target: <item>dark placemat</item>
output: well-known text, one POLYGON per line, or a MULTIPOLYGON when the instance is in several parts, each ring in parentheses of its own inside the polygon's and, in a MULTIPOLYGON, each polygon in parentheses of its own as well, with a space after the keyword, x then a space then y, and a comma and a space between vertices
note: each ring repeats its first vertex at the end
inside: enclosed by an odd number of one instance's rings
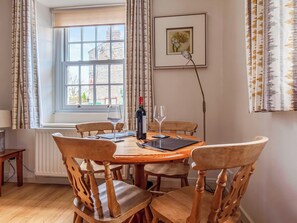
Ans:
POLYGON ((152 140, 148 142, 143 144, 145 146, 166 150, 170 150, 171 151, 179 149, 196 143, 200 141, 185 139, 168 138, 164 138, 162 139, 152 140))

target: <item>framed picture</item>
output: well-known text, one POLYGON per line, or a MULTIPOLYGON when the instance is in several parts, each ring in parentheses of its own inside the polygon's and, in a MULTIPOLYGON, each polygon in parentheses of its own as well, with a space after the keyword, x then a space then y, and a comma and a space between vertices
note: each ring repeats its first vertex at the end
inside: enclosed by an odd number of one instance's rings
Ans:
POLYGON ((184 51, 189 51, 192 55, 193 51, 193 27, 188 27, 186 28, 170 28, 166 29, 166 36, 167 50, 166 48, 167 55, 179 55, 184 51))
POLYGON ((191 63, 186 63, 189 61, 180 54, 184 51, 188 51, 192 56, 192 58, 195 63, 197 67, 206 67, 206 13, 199 13, 201 14, 182 15, 172 16, 154 17, 154 68, 157 69, 180 68, 192 67, 194 65, 191 63))

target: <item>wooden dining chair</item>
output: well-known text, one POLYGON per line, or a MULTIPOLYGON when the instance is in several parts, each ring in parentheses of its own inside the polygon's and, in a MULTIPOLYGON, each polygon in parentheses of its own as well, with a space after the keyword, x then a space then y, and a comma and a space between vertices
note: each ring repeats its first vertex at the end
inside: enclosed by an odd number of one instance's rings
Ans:
MULTIPOLYGON (((112 123, 108 122, 89 122, 87 123, 81 123, 76 125, 77 132, 78 132, 83 139, 83 137, 94 136, 100 134, 109 133, 113 132, 114 127, 113 127, 112 123)), ((113 175, 113 178, 117 180, 123 180, 121 172, 121 169, 124 167, 121 165, 110 165, 110 169, 113 175)), ((97 164, 92 161, 91 160, 95 173, 104 173, 104 166, 97 164)), ((119 132, 123 130, 124 123, 118 123, 116 126, 116 131, 119 132)), ((86 172, 86 163, 83 161, 81 164, 81 168, 83 172, 86 172)))
MULTIPOLYGON (((160 190, 161 182, 161 177, 176 178, 181 178, 181 187, 189 185, 187 177, 188 177, 188 173, 190 168, 188 163, 188 159, 184 159, 184 160, 177 162, 162 163, 150 164, 146 164, 144 170, 145 170, 146 178, 150 175, 158 177, 156 183, 151 189, 160 190)), ((195 133, 198 126, 197 124, 192 122, 174 121, 163 121, 161 131, 164 132, 172 132, 177 133, 181 132, 183 134, 193 135, 195 133)), ((159 131, 158 123, 152 122, 149 126, 149 130, 157 132, 159 131)))
POLYGON ((197 223, 201 222, 216 223, 218 222, 223 223, 239 222, 240 218, 240 213, 238 209, 241 199, 245 193, 249 182, 250 177, 253 173, 255 169, 255 163, 268 140, 266 137, 256 137, 254 141, 244 143, 217 145, 200 146, 192 151, 192 158, 194 162, 192 165, 193 169, 198 171, 198 179, 195 187, 184 187, 178 190, 172 191, 162 196, 154 198, 150 206, 154 217, 152 222, 155 223, 159 220, 164 222, 179 223, 197 223), (217 184, 214 195, 204 190, 204 177, 207 170, 220 170, 217 180, 217 184), (228 178, 228 172, 230 168, 238 168, 233 178, 231 186, 227 194, 223 193, 225 189, 228 178))
POLYGON ((150 192, 141 189, 133 185, 128 184, 122 181, 112 180, 110 169, 110 162, 114 160, 113 156, 116 150, 116 144, 107 140, 100 140, 84 138, 66 137, 59 133, 54 133, 53 137, 62 155, 63 160, 67 170, 69 181, 73 189, 74 195, 75 197, 73 202, 74 212, 74 217, 73 222, 80 223, 84 220, 87 222, 118 222, 116 223, 123 222, 128 219, 132 219, 135 214, 144 209, 148 217, 149 211, 148 205, 151 201, 151 196, 150 192), (95 160, 103 163, 105 171, 105 183, 97 187, 97 185, 94 174, 95 172, 91 163, 91 160, 95 160), (76 159, 82 159, 86 160, 87 172, 91 183, 86 183, 84 175, 76 159))

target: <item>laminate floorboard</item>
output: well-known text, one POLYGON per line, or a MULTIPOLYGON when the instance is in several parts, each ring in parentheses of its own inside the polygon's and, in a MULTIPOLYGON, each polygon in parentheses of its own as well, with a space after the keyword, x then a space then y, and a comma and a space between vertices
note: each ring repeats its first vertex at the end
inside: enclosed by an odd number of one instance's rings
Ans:
POLYGON ((72 188, 68 185, 39 184, 25 184, 21 187, 17 187, 15 183, 8 183, 2 186, 2 195, 0 198, 0 223, 69 223, 73 221, 73 212, 72 207, 73 195, 72 188))

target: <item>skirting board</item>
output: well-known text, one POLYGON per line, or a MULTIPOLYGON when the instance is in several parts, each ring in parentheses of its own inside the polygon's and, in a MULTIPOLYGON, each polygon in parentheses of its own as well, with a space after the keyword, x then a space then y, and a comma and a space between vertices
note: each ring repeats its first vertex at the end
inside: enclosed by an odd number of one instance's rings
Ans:
POLYGON ((244 207, 240 206, 239 207, 241 213, 241 217, 242 223, 254 223, 254 222, 243 208, 244 207))

